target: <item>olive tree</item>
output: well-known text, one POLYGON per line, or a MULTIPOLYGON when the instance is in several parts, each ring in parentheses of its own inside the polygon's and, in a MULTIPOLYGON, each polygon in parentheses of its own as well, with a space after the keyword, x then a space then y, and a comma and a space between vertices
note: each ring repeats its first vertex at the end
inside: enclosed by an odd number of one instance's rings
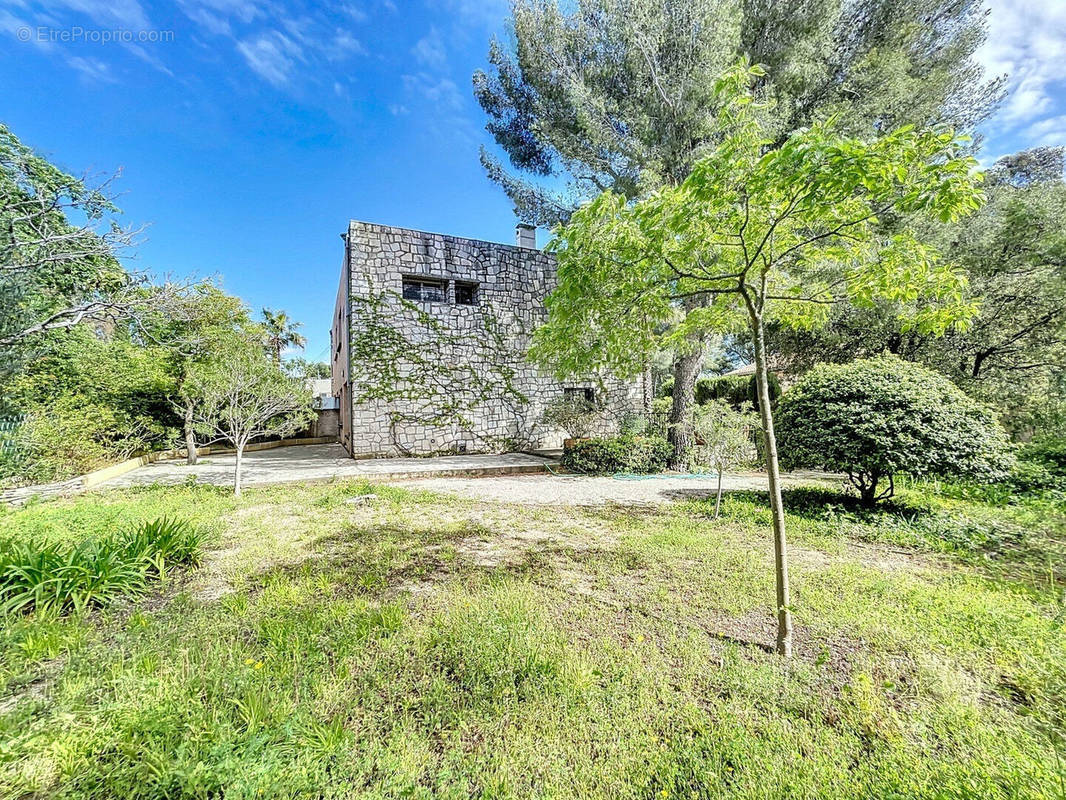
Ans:
POLYGON ((692 413, 692 431, 697 444, 692 453, 693 461, 713 467, 717 474, 716 495, 714 511, 714 518, 719 519, 721 504, 723 471, 755 456, 752 434, 758 425, 758 417, 747 406, 737 409, 724 400, 714 400, 708 403, 696 406, 692 413))
POLYGON ((894 475, 965 477, 992 479, 1005 475, 1008 465, 1008 438, 991 411, 967 395, 942 374, 891 356, 887 356, 839 365, 817 365, 783 396, 777 409, 782 457, 785 465, 825 469, 845 473, 868 507, 894 494, 894 475))
POLYGON ((680 186, 662 188, 635 202, 608 190, 574 213, 548 246, 558 257, 558 287, 548 298, 549 320, 536 334, 532 355, 561 374, 585 372, 596 365, 635 375, 645 354, 661 344, 661 323, 685 310, 670 336, 689 337, 695 331, 718 329, 746 330, 754 343, 757 390, 772 510, 777 580, 778 652, 791 654, 791 623, 784 517, 767 365, 766 330, 770 321, 792 326, 813 326, 824 320, 826 309, 840 301, 866 305, 880 299, 911 299, 903 325, 939 332, 975 311, 963 297, 964 277, 940 260, 936 251, 905 231, 886 236, 879 220, 884 214, 906 214, 950 221, 981 206, 975 160, 961 155, 959 140, 949 131, 918 131, 905 127, 871 140, 843 136, 830 121, 797 131, 773 149, 753 86, 763 73, 762 68, 742 63, 724 73, 716 86, 721 110, 720 128, 729 134, 700 161, 680 186))
POLYGON ((312 418, 310 391, 302 381, 286 376, 258 347, 247 347, 219 353, 213 362, 197 365, 182 391, 193 400, 194 418, 198 432, 215 441, 226 441, 235 448, 234 494, 240 496, 242 487, 242 461, 245 448, 255 438, 266 436, 284 437, 302 429, 312 418))

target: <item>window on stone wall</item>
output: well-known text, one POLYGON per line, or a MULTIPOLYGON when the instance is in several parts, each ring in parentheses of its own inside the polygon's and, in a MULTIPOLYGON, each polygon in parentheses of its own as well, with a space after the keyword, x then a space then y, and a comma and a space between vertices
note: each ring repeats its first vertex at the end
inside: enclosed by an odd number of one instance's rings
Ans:
POLYGON ((403 277, 402 282, 402 297, 407 300, 427 302, 444 302, 446 298, 446 281, 438 279, 415 277, 403 277))
POLYGON ((478 305, 478 283, 455 281, 455 303, 465 305, 478 305))
POLYGON ((583 399, 590 403, 595 403, 595 392, 593 388, 583 387, 568 387, 564 389, 564 394, 567 399, 583 399))

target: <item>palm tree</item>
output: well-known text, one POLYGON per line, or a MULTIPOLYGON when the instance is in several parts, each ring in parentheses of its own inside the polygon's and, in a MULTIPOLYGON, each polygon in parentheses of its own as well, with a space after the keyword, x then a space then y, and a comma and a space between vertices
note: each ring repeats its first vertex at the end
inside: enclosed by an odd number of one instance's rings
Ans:
POLYGON ((273 356, 276 365, 280 367, 282 351, 289 346, 304 349, 307 339, 297 331, 302 325, 302 323, 291 320, 285 311, 274 311, 268 308, 262 308, 264 325, 266 332, 266 347, 273 356))

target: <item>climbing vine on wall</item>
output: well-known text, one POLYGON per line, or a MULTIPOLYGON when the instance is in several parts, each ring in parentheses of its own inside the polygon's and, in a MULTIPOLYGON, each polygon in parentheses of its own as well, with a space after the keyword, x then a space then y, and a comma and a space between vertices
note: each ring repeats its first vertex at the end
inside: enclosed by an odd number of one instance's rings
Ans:
POLYGON ((364 295, 352 296, 350 350, 353 401, 357 404, 379 401, 390 403, 388 413, 392 443, 402 452, 408 452, 398 433, 403 424, 458 428, 491 450, 525 445, 533 435, 525 413, 529 400, 515 385, 515 378, 526 354, 511 343, 525 340, 526 331, 521 318, 508 319, 505 326, 488 303, 469 308, 469 317, 452 326, 393 291, 372 289, 364 295), (516 440, 506 441, 501 437, 487 437, 477 432, 473 416, 479 407, 503 405, 515 421, 516 440))

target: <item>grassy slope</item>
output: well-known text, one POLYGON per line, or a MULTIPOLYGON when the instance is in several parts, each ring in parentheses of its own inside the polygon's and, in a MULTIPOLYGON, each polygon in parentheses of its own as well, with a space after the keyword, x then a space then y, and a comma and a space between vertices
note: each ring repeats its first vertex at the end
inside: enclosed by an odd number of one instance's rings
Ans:
POLYGON ((759 646, 772 641, 772 574, 766 509, 758 496, 731 497, 717 523, 700 501, 642 510, 520 509, 378 487, 375 503, 344 502, 369 487, 350 484, 250 490, 240 503, 212 487, 130 490, 0 514, 0 529, 8 535, 75 539, 166 513, 191 518, 217 533, 204 566, 160 595, 81 619, 7 621, 0 646, 0 796, 102 797, 351 797, 1063 797, 1066 771, 1052 744, 1066 757, 1066 635, 1064 631, 1061 510, 1038 506, 1003 509, 912 494, 902 509, 873 516, 851 514, 836 498, 795 494, 790 518, 799 656, 787 666, 759 646))

